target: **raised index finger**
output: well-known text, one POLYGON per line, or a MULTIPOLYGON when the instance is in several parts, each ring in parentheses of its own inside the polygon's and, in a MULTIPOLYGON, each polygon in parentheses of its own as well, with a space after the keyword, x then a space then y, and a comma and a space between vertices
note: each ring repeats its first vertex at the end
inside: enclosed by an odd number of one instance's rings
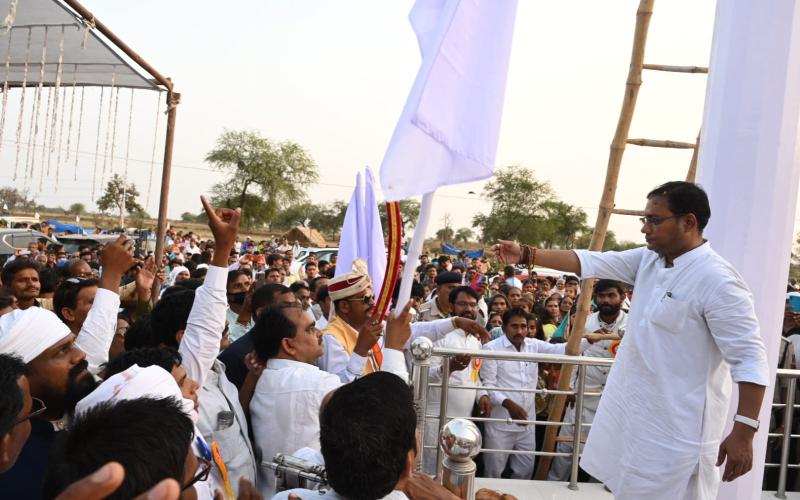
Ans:
POLYGON ((214 220, 219 219, 215 211, 208 200, 205 195, 201 195, 200 198, 203 205, 205 211, 210 220, 214 220))

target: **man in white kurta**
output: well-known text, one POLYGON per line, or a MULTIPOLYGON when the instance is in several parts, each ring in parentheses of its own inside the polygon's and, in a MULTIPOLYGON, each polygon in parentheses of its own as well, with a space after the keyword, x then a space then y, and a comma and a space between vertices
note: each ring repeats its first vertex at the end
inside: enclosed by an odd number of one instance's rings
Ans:
MULTIPOLYGON (((319 450, 319 409, 324 397, 331 391, 341 386, 342 382, 338 376, 321 370, 313 364, 322 353, 322 333, 315 328, 314 321, 297 306, 266 310, 254 328, 254 342, 256 351, 260 358, 267 359, 266 368, 259 379, 250 406, 253 432, 256 452, 262 463, 272 461, 276 453, 291 454, 303 447, 319 450)), ((408 381, 404 358, 401 351, 387 347, 383 352, 382 371, 389 371, 408 381)), ((275 473, 263 466, 259 470, 259 489, 266 495, 272 494, 275 486, 275 473)), ((392 335, 387 327, 387 336, 392 335)))
MULTIPOLYGON (((482 364, 481 360, 467 355, 450 358, 450 374, 446 416, 451 417, 471 417, 474 404, 479 403, 481 417, 489 417, 491 413, 491 405, 488 397, 481 387, 479 372, 482 364), (469 387, 474 389, 457 388, 452 386, 469 387)), ((478 293, 466 285, 453 290, 449 298, 453 315, 475 321, 478 313, 478 293)), ((462 350, 480 350, 482 345, 479 339, 459 328, 450 332, 443 338, 435 342, 433 346, 462 350)), ((426 420, 424 446, 438 446, 438 435, 441 425, 437 417, 426 420)), ((427 413, 438 416, 441 410, 441 388, 429 387, 427 399, 427 413)), ((443 357, 432 357, 429 372, 429 384, 441 384, 443 376, 443 357)), ((426 448, 423 455, 424 471, 429 474, 436 474, 436 449, 426 448)))
POLYGON ((724 480, 732 481, 752 467, 752 442, 765 387, 769 384, 767 359, 750 291, 732 266, 712 250, 701 234, 711 216, 707 196, 700 187, 688 182, 669 182, 650 191, 642 220, 647 247, 620 252, 536 250, 507 241, 494 246, 500 260, 529 262, 581 274, 582 278, 597 277, 633 283, 635 291, 625 335, 610 374, 580 463, 583 468, 610 488, 618 499, 691 500, 715 498, 721 476, 716 464, 725 462, 724 480), (727 415, 732 380, 738 384, 739 396, 737 415, 727 415), (735 420, 731 433, 721 441, 727 419, 735 420))
MULTIPOLYGON (((529 315, 521 308, 512 308, 503 315, 503 335, 485 344, 484 349, 493 351, 565 354, 566 343, 552 344, 533 338, 527 338, 527 323, 529 315)), ((483 385, 487 387, 509 387, 513 389, 536 389, 538 378, 538 363, 533 362, 485 359, 481 368, 481 377, 483 385)), ((530 452, 535 451, 535 426, 525 423, 512 423, 486 422, 484 434, 484 448, 512 450, 530 452)), ((495 390, 487 390, 492 406, 491 417, 496 419, 536 420, 535 393, 495 390)), ((534 468, 534 456, 529 454, 513 454, 509 460, 509 453, 484 453, 484 473, 485 477, 500 478, 507 462, 511 466, 511 479, 531 479, 534 468)))

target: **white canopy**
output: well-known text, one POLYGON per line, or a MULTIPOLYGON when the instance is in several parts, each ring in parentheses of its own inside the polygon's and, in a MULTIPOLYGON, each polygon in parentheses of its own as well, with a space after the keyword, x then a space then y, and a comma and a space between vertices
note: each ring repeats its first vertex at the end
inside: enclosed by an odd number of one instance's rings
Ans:
MULTIPOLYGON (((74 78, 78 86, 111 86, 113 76, 115 86, 140 89, 161 90, 156 82, 144 76, 130 63, 119 55, 94 29, 90 29, 84 46, 87 26, 76 13, 60 0, 19 0, 9 33, 0 27, 0 80, 8 79, 10 88, 21 86, 24 76, 25 63, 28 62, 27 86, 39 85, 41 75, 41 65, 44 45, 46 41, 45 71, 43 81, 43 86, 55 86, 57 79, 59 56, 62 60, 61 86, 71 86, 74 78), (63 29, 63 51, 59 48, 63 29)), ((0 19, 10 10, 13 2, 9 0, 0 0, 0 19)))

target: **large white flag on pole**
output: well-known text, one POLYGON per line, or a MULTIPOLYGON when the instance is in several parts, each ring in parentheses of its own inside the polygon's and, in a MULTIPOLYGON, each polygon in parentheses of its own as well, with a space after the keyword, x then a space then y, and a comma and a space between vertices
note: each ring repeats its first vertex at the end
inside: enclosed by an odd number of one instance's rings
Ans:
POLYGON ((409 298, 414 272, 427 229, 434 192, 438 187, 484 179, 493 176, 517 4, 517 0, 417 0, 409 16, 422 53, 422 63, 388 147, 380 171, 381 184, 386 200, 395 201, 418 195, 423 195, 419 218, 408 254, 396 307, 401 309, 409 298))
POLYGON ((410 14, 410 21, 417 36, 422 58, 422 63, 384 158, 380 171, 381 185, 387 200, 393 201, 432 192, 439 187, 492 177, 499 134, 517 2, 513 0, 417 0, 410 14))
POLYGON ((353 262, 360 258, 366 263, 373 285, 373 290, 377 294, 383 282, 386 264, 386 248, 384 243, 383 232, 378 210, 374 178, 370 168, 366 167, 363 181, 361 172, 357 174, 356 185, 346 212, 339 243, 339 249, 335 274, 340 275, 351 271, 353 262))

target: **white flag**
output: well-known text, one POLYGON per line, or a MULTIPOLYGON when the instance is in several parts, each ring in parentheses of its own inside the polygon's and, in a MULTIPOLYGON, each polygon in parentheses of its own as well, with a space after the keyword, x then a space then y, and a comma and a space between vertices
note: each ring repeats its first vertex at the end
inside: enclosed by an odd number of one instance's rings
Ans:
POLYGON ((410 14, 410 21, 416 33, 422 56, 422 63, 384 158, 380 171, 381 185, 387 200, 393 201, 432 192, 439 186, 456 184, 492 177, 500 127, 517 0, 417 0, 410 14))

